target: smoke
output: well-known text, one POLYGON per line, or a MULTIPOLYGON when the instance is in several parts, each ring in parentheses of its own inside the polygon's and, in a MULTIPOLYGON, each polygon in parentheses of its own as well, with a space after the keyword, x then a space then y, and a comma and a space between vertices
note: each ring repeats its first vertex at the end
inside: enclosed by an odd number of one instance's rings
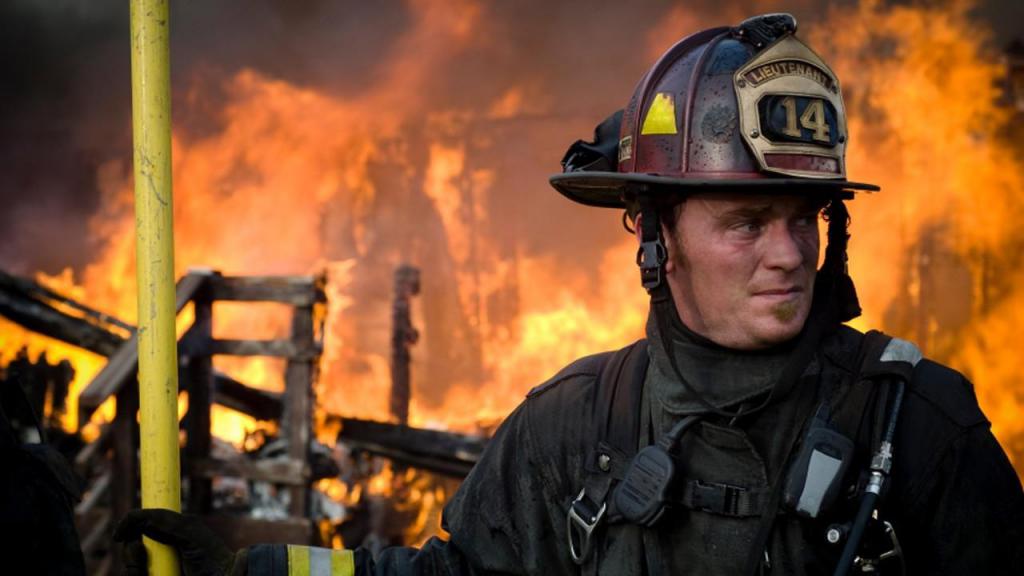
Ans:
MULTIPOLYGON (((82 268, 100 248, 89 231, 89 216, 99 208, 100 196, 96 180, 99 167, 115 158, 130 166, 130 68, 127 3, 110 1, 93 2, 13 0, 0 4, 0 128, 5 136, 0 146, 0 266, 22 273, 37 271, 55 273, 65 267, 82 268)), ((190 94, 189 87, 198 76, 231 76, 245 67, 295 83, 331 86, 333 90, 357 89, 371 80, 377 63, 384 62, 391 38, 407 25, 407 12, 398 2, 172 2, 172 53, 175 93, 176 130, 216 130, 208 112, 217 105, 217 94, 190 94)))
MULTIPOLYGON (((101 200, 95 177, 100 166, 116 158, 130 169, 130 68, 128 44, 128 5, 118 1, 10 0, 0 6, 0 126, 5 136, 0 148, 0 265, 18 272, 80 270, 100 247, 90 235, 87 222, 101 200)), ((650 55, 644 36, 678 6, 652 0, 597 8, 584 1, 551 3, 525 2, 451 3, 450 18, 477 11, 472 24, 487 31, 468 30, 468 42, 415 72, 429 76, 408 99, 461 110, 484 110, 512 86, 524 86, 519 96, 532 110, 556 117, 562 125, 545 150, 547 165, 554 170, 562 148, 624 102, 650 55)), ((411 45, 400 41, 430 3, 389 0, 380 2, 255 0, 245 2, 212 0, 201 2, 171 2, 171 22, 175 128, 179 133, 200 135, 219 129, 217 113, 223 105, 223 81, 246 69, 300 87, 310 87, 344 98, 355 97, 380 82, 396 59, 428 60, 434 48, 427 37, 411 45)), ((686 7, 696 20, 713 2, 700 2, 686 7)), ((506 142, 508 156, 523 155, 525 142, 506 142)), ((568 232, 583 236, 590 227, 570 225, 568 232)), ((542 189, 542 178, 528 184, 542 189)), ((669 34, 677 36, 688 30, 676 29, 669 34)))

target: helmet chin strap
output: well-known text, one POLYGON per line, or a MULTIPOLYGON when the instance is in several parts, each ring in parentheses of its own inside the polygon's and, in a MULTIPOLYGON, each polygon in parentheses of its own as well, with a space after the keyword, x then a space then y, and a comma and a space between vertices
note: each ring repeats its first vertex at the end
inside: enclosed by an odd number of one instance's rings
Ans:
POLYGON ((860 309, 853 283, 846 271, 847 226, 849 215, 842 201, 837 198, 831 202, 825 212, 829 227, 825 259, 816 279, 810 314, 799 337, 794 354, 764 400, 755 406, 730 411, 714 405, 682 376, 674 350, 674 341, 670 327, 672 322, 681 321, 664 272, 668 257, 661 228, 658 208, 649 194, 640 194, 638 198, 640 209, 641 244, 637 256, 643 286, 650 294, 658 336, 664 346, 674 375, 684 388, 708 412, 734 420, 760 411, 776 400, 787 397, 794 388, 813 357, 822 338, 837 328, 840 323, 858 316, 860 309))

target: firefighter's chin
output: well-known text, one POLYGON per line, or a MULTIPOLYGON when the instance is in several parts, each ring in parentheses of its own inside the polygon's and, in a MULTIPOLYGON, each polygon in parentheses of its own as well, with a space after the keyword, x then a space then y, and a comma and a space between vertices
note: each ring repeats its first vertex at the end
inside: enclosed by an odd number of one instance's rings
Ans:
POLYGON ((800 290, 781 293, 768 293, 754 294, 751 298, 750 315, 743 320, 747 333, 750 337, 744 348, 755 349, 767 348, 787 342, 799 335, 809 315, 809 292, 800 290))

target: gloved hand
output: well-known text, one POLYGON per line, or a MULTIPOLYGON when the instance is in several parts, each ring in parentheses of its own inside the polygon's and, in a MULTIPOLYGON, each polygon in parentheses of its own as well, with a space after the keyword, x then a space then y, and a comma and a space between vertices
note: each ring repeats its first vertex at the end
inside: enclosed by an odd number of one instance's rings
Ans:
POLYGON ((113 536, 116 541, 125 543, 123 552, 124 576, 147 576, 147 557, 141 536, 145 536, 175 548, 179 552, 182 571, 185 576, 245 576, 247 566, 245 550, 235 553, 228 549, 218 537, 195 516, 182 514, 164 509, 144 509, 131 511, 121 520, 113 536))

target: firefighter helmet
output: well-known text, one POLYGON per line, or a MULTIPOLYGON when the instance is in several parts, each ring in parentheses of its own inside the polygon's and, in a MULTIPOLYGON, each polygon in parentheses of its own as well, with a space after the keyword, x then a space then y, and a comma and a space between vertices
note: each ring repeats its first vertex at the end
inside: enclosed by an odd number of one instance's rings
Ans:
POLYGON ((576 142, 563 159, 563 173, 550 177, 551 185, 574 201, 598 207, 623 207, 629 191, 688 193, 724 189, 771 192, 783 189, 848 196, 855 190, 878 191, 878 186, 846 180, 845 151, 848 133, 838 79, 825 62, 795 36, 796 20, 788 14, 769 14, 748 19, 738 26, 714 28, 691 35, 670 48, 641 79, 627 107, 598 127, 594 143, 576 142))

